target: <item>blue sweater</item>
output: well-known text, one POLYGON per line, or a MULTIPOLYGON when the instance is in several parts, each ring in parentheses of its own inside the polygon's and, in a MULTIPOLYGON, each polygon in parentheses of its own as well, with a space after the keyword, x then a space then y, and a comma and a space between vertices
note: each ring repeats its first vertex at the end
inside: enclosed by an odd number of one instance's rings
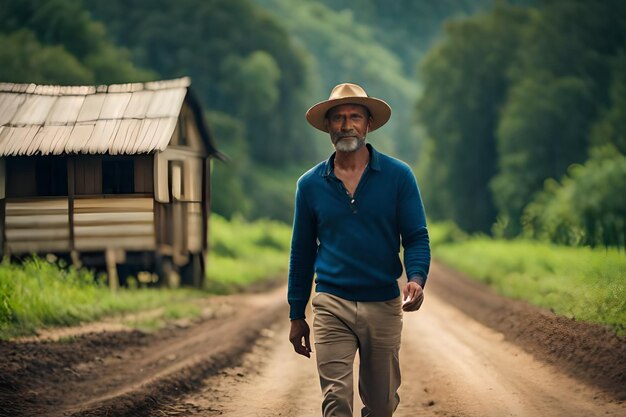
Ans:
POLYGON ((353 197, 349 196, 343 184, 333 173, 334 154, 326 161, 322 162, 304 174, 297 182, 295 214, 291 247, 288 292, 291 319, 305 318, 305 307, 309 300, 314 272, 316 276, 316 291, 329 293, 351 301, 383 301, 393 299, 399 295, 397 279, 402 273, 402 265, 399 256, 401 238, 404 249, 404 262, 408 278, 416 278, 425 284, 430 264, 430 250, 424 210, 417 183, 409 166, 398 160, 378 152, 369 143, 370 161, 361 178, 353 197))

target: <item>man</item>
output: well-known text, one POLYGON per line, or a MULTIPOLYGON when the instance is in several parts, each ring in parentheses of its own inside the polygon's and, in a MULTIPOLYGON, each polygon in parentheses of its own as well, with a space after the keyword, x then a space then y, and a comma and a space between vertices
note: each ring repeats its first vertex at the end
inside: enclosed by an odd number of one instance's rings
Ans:
POLYGON ((400 384, 399 353, 403 311, 416 311, 421 307, 430 261, 429 241, 423 206, 417 184, 410 168, 402 162, 378 152, 366 142, 366 134, 384 125, 391 117, 391 108, 382 100, 367 96, 362 87, 354 84, 340 84, 333 89, 329 99, 312 106, 306 114, 307 121, 315 128, 329 133, 335 152, 330 158, 311 169, 298 180, 290 262, 288 297, 291 323, 289 339, 297 353, 309 357, 311 352, 308 325, 305 318, 305 311, 310 295, 314 272, 316 276, 316 292, 313 302, 316 357, 323 397, 323 416, 352 417, 353 381, 353 363, 357 350, 360 357, 359 392, 364 405, 361 416, 376 417, 391 416, 399 403, 397 391, 400 384), (400 241, 404 248, 404 259, 408 280, 401 294, 397 280, 403 272, 399 257, 400 241))

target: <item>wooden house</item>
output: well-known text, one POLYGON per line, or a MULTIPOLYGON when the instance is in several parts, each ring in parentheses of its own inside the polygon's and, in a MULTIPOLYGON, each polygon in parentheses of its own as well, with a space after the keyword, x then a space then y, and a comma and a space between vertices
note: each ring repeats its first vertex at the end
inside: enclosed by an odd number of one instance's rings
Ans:
POLYGON ((195 285, 202 285, 207 248, 208 217, 210 209, 210 166, 212 157, 221 157, 212 140, 199 103, 190 89, 189 77, 164 81, 103 86, 64 86, 0 83, 0 249, 5 256, 21 256, 33 253, 66 256, 75 262, 96 267, 107 266, 113 275, 121 267, 132 272, 149 271, 195 285))

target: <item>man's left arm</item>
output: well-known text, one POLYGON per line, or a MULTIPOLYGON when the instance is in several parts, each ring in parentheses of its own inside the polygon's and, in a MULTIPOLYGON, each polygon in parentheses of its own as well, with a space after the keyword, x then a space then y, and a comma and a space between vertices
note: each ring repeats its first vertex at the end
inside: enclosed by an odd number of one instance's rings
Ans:
POLYGON ((430 263, 430 247, 425 212, 419 189, 413 173, 408 168, 406 174, 401 182, 398 199, 398 222, 404 250, 404 262, 408 281, 403 290, 403 311, 415 311, 420 308, 424 298, 423 291, 428 275, 430 263))

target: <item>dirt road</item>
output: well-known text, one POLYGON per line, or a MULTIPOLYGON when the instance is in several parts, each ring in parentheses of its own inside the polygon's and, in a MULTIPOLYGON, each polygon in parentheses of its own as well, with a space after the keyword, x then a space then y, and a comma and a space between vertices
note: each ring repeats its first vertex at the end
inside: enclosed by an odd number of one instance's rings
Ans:
MULTIPOLYGON (((540 362, 518 347, 504 340, 503 335, 477 322, 448 304, 434 294, 430 293, 421 313, 405 315, 401 355, 403 380, 400 391, 401 403, 395 415, 399 417, 428 416, 470 416, 493 417, 512 416, 577 417, 626 415, 626 404, 611 403, 606 395, 564 374, 554 367, 540 362)), ((295 355, 286 339, 287 326, 278 326, 267 332, 251 353, 247 354, 241 366, 231 368, 204 381, 203 391, 187 396, 179 407, 180 415, 251 417, 289 416, 310 417, 319 416, 320 392, 317 382, 314 361, 295 355)), ((360 403, 357 396, 355 416, 359 415, 360 403)))
MULTIPOLYGON (((288 342, 284 287, 269 293, 214 298, 209 301, 211 314, 196 323, 172 327, 153 334, 119 331, 85 335, 64 343, 42 342, 0 343, 0 415, 212 416, 275 416, 296 417, 319 416, 320 396, 314 361, 296 355, 288 342)), ((434 265, 422 311, 405 315, 401 354, 403 381, 400 391, 401 403, 395 416, 626 416, 626 342, 605 329, 567 320, 518 302, 502 299, 484 287, 440 265, 434 265)), ((361 404, 355 396, 355 417, 361 404)))

